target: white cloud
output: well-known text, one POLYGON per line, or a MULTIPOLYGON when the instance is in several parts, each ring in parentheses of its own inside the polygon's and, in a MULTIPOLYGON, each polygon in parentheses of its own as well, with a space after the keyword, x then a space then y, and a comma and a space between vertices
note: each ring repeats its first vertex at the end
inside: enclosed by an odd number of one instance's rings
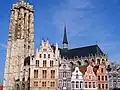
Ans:
POLYGON ((0 48, 7 48, 7 45, 5 44, 0 44, 0 48))

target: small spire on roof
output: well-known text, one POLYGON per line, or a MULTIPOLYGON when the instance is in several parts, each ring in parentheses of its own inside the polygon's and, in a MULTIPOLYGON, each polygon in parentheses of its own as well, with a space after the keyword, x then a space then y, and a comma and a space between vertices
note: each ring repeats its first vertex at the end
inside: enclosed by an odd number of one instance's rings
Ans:
POLYGON ((66 29, 66 25, 65 23, 64 29, 64 33, 63 44, 68 44, 67 37, 66 29))

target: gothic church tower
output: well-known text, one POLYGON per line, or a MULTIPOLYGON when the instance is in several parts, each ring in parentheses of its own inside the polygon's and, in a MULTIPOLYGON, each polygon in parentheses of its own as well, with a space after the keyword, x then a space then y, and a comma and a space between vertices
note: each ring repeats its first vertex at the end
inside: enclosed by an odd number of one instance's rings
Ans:
POLYGON ((3 83, 4 89, 2 90, 12 90, 14 89, 15 81, 18 81, 22 79, 23 72, 24 60, 27 56, 34 55, 34 13, 33 6, 28 3, 24 2, 24 0, 22 0, 14 4, 11 10, 11 15, 9 31, 8 45, 7 48, 6 59, 4 73, 4 79, 3 83))

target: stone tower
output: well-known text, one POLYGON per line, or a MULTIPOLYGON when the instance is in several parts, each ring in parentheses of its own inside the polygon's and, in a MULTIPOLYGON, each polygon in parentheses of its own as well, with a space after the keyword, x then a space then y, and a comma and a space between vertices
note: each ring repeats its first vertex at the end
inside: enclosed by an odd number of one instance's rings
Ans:
POLYGON ((4 73, 4 79, 3 83, 4 89, 2 90, 12 90, 14 89, 15 81, 19 81, 22 80, 23 73, 24 59, 29 56, 34 55, 34 13, 33 6, 28 3, 24 2, 24 0, 22 0, 14 4, 11 10, 11 15, 9 31, 8 45, 7 48, 6 59, 4 73))

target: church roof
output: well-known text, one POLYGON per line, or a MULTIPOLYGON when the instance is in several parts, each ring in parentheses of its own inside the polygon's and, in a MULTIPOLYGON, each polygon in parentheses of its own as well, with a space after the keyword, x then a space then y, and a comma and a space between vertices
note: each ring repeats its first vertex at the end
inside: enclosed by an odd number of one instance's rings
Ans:
POLYGON ((61 57, 72 59, 76 57, 80 57, 79 58, 82 56, 83 57, 88 57, 90 55, 96 56, 94 55, 97 54, 104 55, 104 54, 101 49, 100 49, 98 45, 92 45, 90 46, 83 47, 70 49, 66 50, 62 49, 60 51, 61 57))

